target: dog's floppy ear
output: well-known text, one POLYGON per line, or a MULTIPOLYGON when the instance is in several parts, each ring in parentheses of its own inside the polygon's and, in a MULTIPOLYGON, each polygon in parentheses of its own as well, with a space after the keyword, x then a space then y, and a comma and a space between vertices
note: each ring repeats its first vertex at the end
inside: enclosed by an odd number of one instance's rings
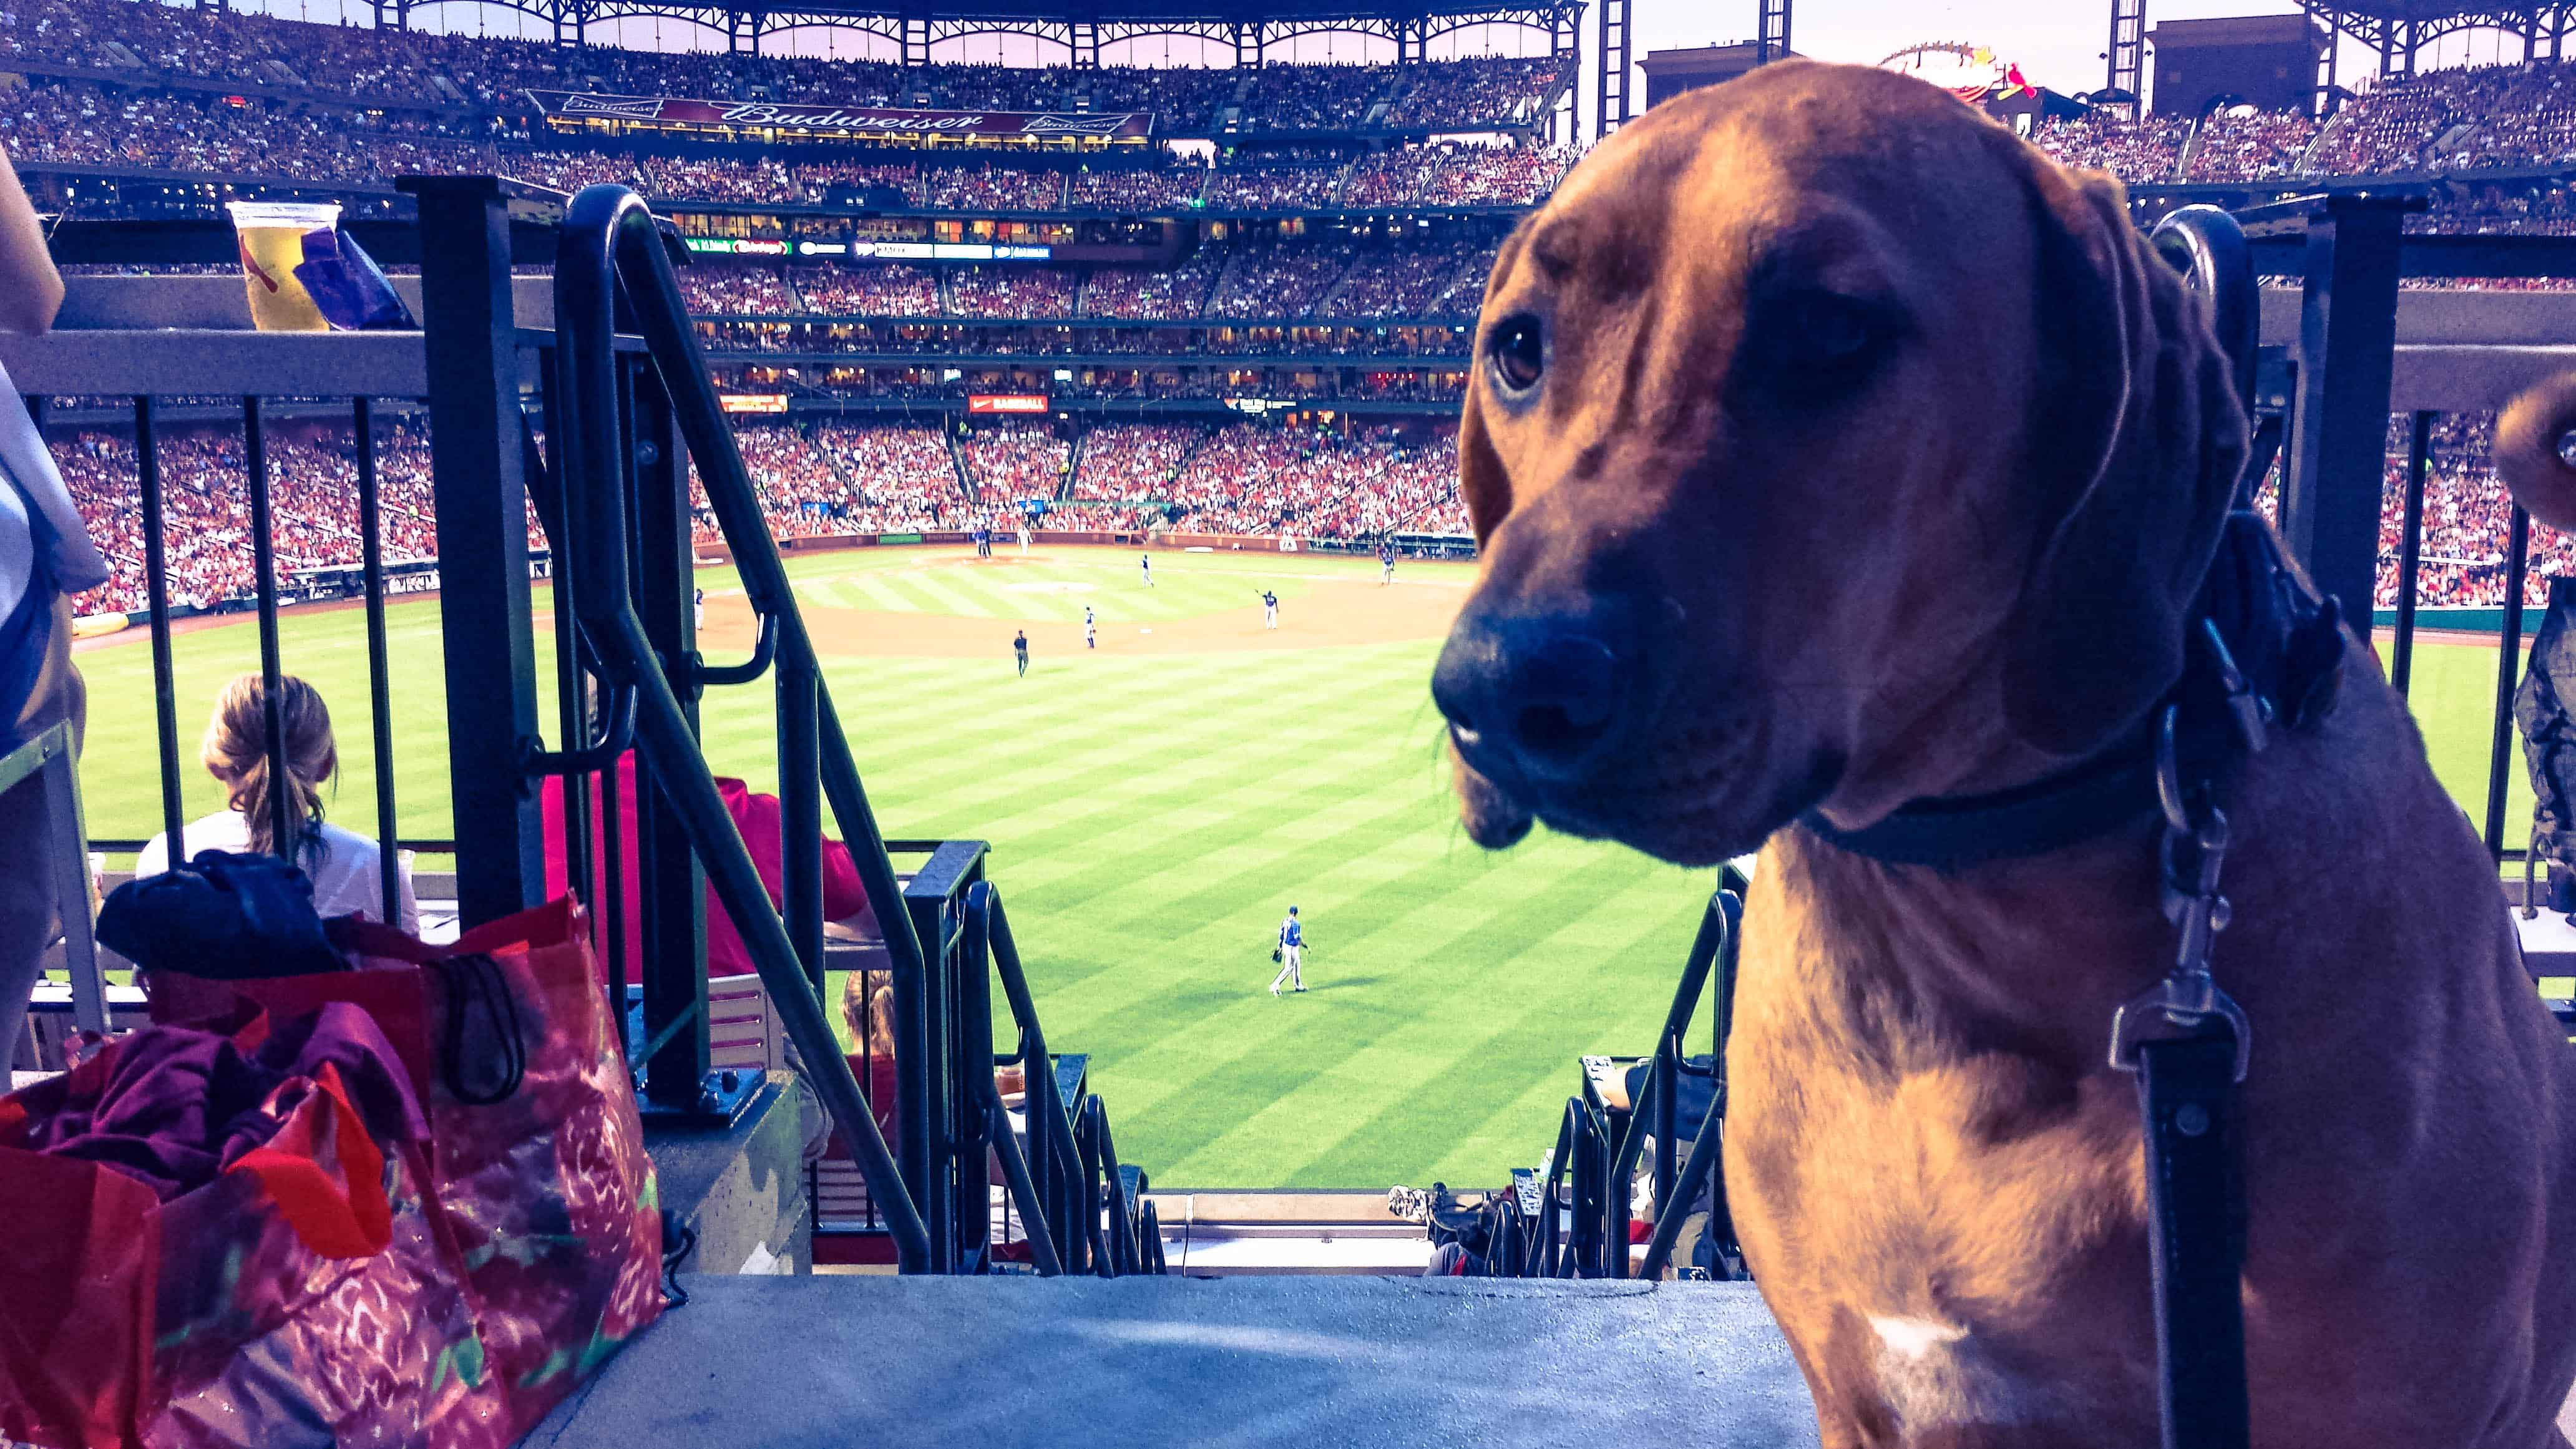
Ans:
POLYGON ((1486 432, 1482 416, 1481 392, 1471 363, 1458 435, 1461 495, 1467 507, 1470 523, 1480 547, 1488 541, 1495 527, 1512 506, 1510 484, 1486 432))
POLYGON ((2065 172, 2026 144, 1999 132, 1996 139, 2025 180, 2037 227, 2038 409, 2030 424, 2022 505, 2038 520, 2036 542, 2004 643, 2002 680, 2007 721, 2026 742, 2063 759, 2087 757, 2141 717, 2183 669, 2187 615, 2211 561, 2247 452, 2246 426, 2227 363, 2210 335, 2199 303, 2131 225, 2116 181, 2065 172))
MULTIPOLYGON (((1472 339, 1458 438, 1461 492, 1477 542, 1481 548, 1514 504, 1509 478, 1493 448, 1483 417, 1482 331, 1472 339)), ((1515 262, 1524 245, 1525 222, 1505 241, 1486 284, 1483 316, 1491 318, 1493 292, 1515 262)))

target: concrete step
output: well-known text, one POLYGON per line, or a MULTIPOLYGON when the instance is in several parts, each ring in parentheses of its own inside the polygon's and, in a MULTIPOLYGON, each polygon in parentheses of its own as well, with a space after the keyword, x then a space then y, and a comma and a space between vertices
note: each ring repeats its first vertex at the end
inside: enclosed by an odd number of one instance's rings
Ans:
POLYGON ((1117 1449, 1220 1445, 1373 1446, 1687 1443, 1743 1449, 1815 1446, 1818 1433, 1801 1377, 1752 1285, 1393 1278, 1080 1279, 688 1276, 691 1301, 639 1336, 525 1442, 532 1446, 621 1449, 650 1444, 715 1444, 737 1449, 830 1444, 1117 1449))

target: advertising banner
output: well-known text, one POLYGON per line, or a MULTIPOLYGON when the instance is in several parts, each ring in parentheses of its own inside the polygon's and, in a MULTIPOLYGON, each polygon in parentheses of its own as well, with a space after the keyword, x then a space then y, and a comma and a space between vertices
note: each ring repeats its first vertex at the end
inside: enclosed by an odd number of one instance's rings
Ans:
POLYGON ((531 89, 526 93, 550 119, 621 121, 661 125, 1027 139, 1077 138, 1138 139, 1151 135, 1153 117, 1151 112, 1050 113, 904 108, 815 102, 725 101, 531 89))

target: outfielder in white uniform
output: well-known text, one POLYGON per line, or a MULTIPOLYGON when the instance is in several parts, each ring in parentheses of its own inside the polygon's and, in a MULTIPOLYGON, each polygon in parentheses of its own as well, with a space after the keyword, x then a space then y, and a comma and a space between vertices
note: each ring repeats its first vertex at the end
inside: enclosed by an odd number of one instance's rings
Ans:
POLYGON ((1278 598, 1273 591, 1265 590, 1260 595, 1265 611, 1265 628, 1275 630, 1278 626, 1278 598))
POLYGON ((1303 993, 1306 989, 1302 983, 1302 930, 1296 906, 1292 904, 1277 933, 1283 966, 1268 988, 1275 998, 1283 982, 1291 983, 1293 991, 1303 993))

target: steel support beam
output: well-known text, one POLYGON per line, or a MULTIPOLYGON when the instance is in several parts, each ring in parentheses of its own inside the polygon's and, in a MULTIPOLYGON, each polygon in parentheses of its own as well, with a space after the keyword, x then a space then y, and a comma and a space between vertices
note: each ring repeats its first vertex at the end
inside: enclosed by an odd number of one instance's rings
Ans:
POLYGON ((2412 20, 2392 20, 2382 21, 2379 73, 2382 83, 2409 80, 2414 74, 2414 62, 2419 43, 2419 23, 2412 20))
POLYGON ((1629 0, 1600 0, 1597 54, 1598 66, 1594 139, 1606 138, 1630 117, 1629 82, 1631 72, 1629 0))
POLYGON ((507 185, 491 177, 404 177, 397 184, 418 199, 422 248, 423 346, 429 384, 434 497, 441 570, 448 743, 459 915, 467 928, 532 907, 546 899, 542 817, 524 767, 539 735, 527 543, 528 504, 522 467, 518 332, 514 315, 507 185))
POLYGON ((2347 619, 2367 620, 2374 596, 2393 364, 2402 222, 2409 198, 2333 194, 2280 204, 2306 210, 2300 365, 2289 462, 2281 504, 2282 531, 2291 553, 2305 566, 2321 591, 2340 599, 2347 619))
POLYGON ((2318 59, 2310 101, 2311 115, 2320 118, 2330 115, 2337 105, 2337 56, 2342 35, 2340 19, 2334 10, 2321 8, 2315 0, 2303 0, 2303 18, 2312 27, 2322 21, 2328 41, 2318 59))
POLYGON ((2112 0, 2109 43, 2107 54, 2107 88, 2141 98, 2131 114, 2144 114, 2143 41, 2145 29, 2145 0, 2112 0))

